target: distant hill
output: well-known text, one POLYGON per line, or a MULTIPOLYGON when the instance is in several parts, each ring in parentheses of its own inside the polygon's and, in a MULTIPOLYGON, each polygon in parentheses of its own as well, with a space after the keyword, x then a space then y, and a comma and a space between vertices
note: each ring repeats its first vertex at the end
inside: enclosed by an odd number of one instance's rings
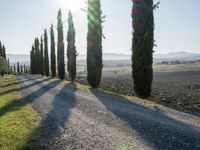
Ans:
POLYGON ((185 52, 173 52, 175 53, 160 54, 155 54, 154 57, 154 61, 158 62, 161 61, 177 61, 175 60, 184 61, 189 61, 196 60, 200 60, 200 54, 185 52))
MULTIPOLYGON (((25 63, 30 61, 30 57, 29 55, 21 54, 8 54, 7 56, 10 60, 11 63, 21 62, 25 63)), ((106 60, 129 60, 131 59, 131 55, 121 54, 105 53, 103 55, 103 59, 106 60)), ((77 60, 86 60, 86 54, 80 54, 77 58, 77 60)))
MULTIPOLYGON (((168 61, 181 60, 179 61, 183 60, 187 61, 194 60, 200 60, 200 54, 184 52, 174 52, 176 53, 159 54, 154 54, 154 62, 168 61)), ((131 60, 131 54, 120 54, 108 53, 104 53, 103 55, 103 59, 107 61, 110 60, 131 60)), ((10 60, 11 64, 12 63, 20 62, 27 63, 30 61, 30 57, 29 55, 19 54, 20 55, 13 54, 9 54, 7 55, 10 60)), ((77 58, 79 61, 82 60, 86 60, 86 55, 84 54, 80 54, 77 58)))
MULTIPOLYGON (((106 60, 130 60, 131 59, 131 55, 126 54, 122 54, 108 53, 104 53, 103 55, 103 59, 106 60)), ((86 54, 82 54, 78 56, 78 60, 86 60, 86 56, 87 58, 86 54)))
POLYGON ((10 63, 22 62, 25 63, 29 63, 30 61, 30 56, 29 55, 21 54, 7 54, 8 59, 9 57, 10 63))

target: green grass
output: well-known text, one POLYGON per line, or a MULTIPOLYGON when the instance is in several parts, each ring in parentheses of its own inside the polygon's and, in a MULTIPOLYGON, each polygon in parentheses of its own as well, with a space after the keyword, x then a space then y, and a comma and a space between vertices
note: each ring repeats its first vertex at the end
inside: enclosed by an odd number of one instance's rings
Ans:
POLYGON ((40 125, 41 119, 39 115, 29 106, 24 104, 21 99, 21 97, 17 89, 18 89, 18 85, 16 82, 16 77, 14 76, 7 76, 1 77, 0 75, 0 150, 28 150, 30 149, 35 150, 39 144, 38 135, 38 130, 40 125))

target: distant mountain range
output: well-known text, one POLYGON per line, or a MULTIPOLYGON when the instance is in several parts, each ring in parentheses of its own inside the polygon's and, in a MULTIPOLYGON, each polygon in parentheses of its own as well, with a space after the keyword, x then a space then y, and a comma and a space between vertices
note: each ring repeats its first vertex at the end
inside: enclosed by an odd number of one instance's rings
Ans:
POLYGON ((195 53, 183 52, 173 52, 175 53, 160 54, 154 55, 154 61, 177 61, 175 60, 184 61, 189 61, 196 60, 200 60, 200 54, 195 53))
MULTIPOLYGON (((182 60, 188 61, 193 60, 200 60, 200 54, 185 52, 173 52, 175 53, 159 54, 154 54, 154 62, 168 61, 179 60, 181 61, 182 60)), ((103 55, 103 59, 106 60, 129 60, 131 59, 131 55, 125 54, 120 54, 108 53, 104 53, 103 55)), ((22 62, 26 63, 30 61, 30 57, 29 55, 21 54, 8 54, 7 56, 10 60, 11 63, 22 62)), ((80 60, 86 60, 86 55, 84 54, 80 54, 77 59, 80 60)))

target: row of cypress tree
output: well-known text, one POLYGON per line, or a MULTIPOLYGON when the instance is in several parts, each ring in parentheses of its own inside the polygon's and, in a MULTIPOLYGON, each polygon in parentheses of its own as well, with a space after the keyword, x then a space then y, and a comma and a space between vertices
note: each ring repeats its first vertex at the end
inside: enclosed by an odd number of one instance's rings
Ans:
POLYGON ((20 65, 20 64, 18 61, 17 64, 12 64, 14 65, 10 66, 10 68, 13 74, 29 74, 29 66, 27 66, 24 64, 25 65, 20 65))
POLYGON ((1 57, 5 58, 6 61, 6 50, 6 49, 4 45, 4 44, 1 43, 1 40, 0 43, 0 57, 1 57))
POLYGON ((4 44, 0 41, 0 74, 3 76, 5 73, 8 74, 10 73, 10 66, 9 59, 7 59, 6 53, 6 49, 4 44))
MULTIPOLYGON (((137 95, 143 98, 150 96, 151 92, 151 86, 153 78, 153 70, 152 66, 153 60, 154 33, 154 20, 153 9, 158 6, 153 4, 153 0, 132 0, 133 4, 132 15, 132 25, 133 29, 132 48, 132 74, 134 82, 134 89, 137 95)), ((93 88, 97 88, 100 84, 101 80, 103 64, 102 63, 102 26, 103 20, 101 7, 100 0, 88 0, 88 5, 87 16, 88 22, 87 45, 87 79, 89 83, 93 88)), ((67 39, 68 43, 67 48, 68 66, 67 64, 69 74, 72 81, 74 81, 76 74, 76 58, 77 54, 75 44, 75 31, 73 22, 73 18, 71 12, 69 12, 68 20, 68 24, 69 28, 67 39)), ((65 78, 65 68, 64 51, 63 30, 63 26, 61 10, 59 10, 57 20, 57 30, 58 34, 57 49, 57 64, 58 76, 61 80, 65 78)), ((51 68, 52 76, 56 75, 55 47, 53 25, 51 28, 51 68)), ((31 68, 34 72, 32 73, 40 73, 34 70, 35 62, 38 58, 37 51, 37 47, 33 47, 31 53, 32 58, 31 61, 31 68)), ((48 49, 49 48, 45 47, 44 59, 45 69, 48 73, 48 49)), ((45 31, 45 44, 47 47, 47 35, 45 31)), ((47 73, 44 75, 48 75, 47 73)))
MULTIPOLYGON (((57 74, 60 79, 65 79, 65 67, 64 46, 63 26, 62 15, 61 8, 58 12, 57 23, 57 31, 58 35, 57 46, 57 65, 56 62, 56 47, 55 42, 54 29, 53 25, 51 25, 50 32, 50 62, 49 64, 48 43, 48 39, 47 30, 44 31, 44 43, 42 36, 40 41, 40 43, 38 38, 36 38, 32 47, 32 49, 30 53, 31 62, 30 67, 32 75, 33 74, 39 74, 49 76, 50 74, 50 70, 51 68, 51 76, 55 78, 57 74), (50 63, 50 67, 49 66, 50 63)), ((70 11, 68 15, 68 24, 69 28, 67 36, 67 43, 68 41, 67 50, 67 56, 68 60, 67 64, 67 68, 71 81, 75 81, 76 71, 76 60, 77 54, 75 44, 75 30, 73 21, 73 17, 71 11, 70 11)))
POLYGON ((35 38, 34 43, 32 46, 32 49, 30 53, 30 60, 31 58, 30 65, 30 69, 32 74, 39 74, 49 76, 49 63, 48 46, 48 41, 47 32, 48 31, 44 30, 44 38, 42 35, 39 41, 39 38, 35 38))

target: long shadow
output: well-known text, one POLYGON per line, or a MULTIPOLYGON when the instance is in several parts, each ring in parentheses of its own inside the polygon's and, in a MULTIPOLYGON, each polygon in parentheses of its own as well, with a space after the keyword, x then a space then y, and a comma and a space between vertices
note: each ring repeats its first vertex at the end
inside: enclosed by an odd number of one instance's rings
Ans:
POLYGON ((30 76, 29 78, 18 81, 12 82, 7 81, 10 82, 8 84, 0 85, 0 88, 5 88, 9 86, 14 85, 20 84, 34 79, 35 78, 37 77, 33 77, 31 78, 30 76))
MULTIPOLYGON (((41 87, 40 89, 36 91, 31 93, 31 94, 26 96, 26 97, 23 98, 23 101, 18 100, 14 100, 10 102, 0 109, 0 117, 1 117, 6 114, 6 113, 15 111, 19 109, 23 106, 27 104, 31 103, 38 98, 47 92, 51 89, 57 86, 61 81, 57 80, 56 81, 50 82, 50 83, 46 85, 41 87)), ((33 82, 33 83, 22 87, 16 90, 19 90, 20 91, 32 86, 40 84, 43 82, 47 81, 50 78, 46 78, 36 82, 33 82)), ((16 89, 12 89, 9 91, 14 90, 16 89)))
MULTIPOLYGON (((1 92, 0 91, 0 96, 11 93, 12 92, 20 91, 25 89, 28 88, 29 88, 36 85, 41 84, 41 83, 49 80, 53 78, 50 78, 50 77, 43 79, 38 77, 38 78, 29 79, 33 81, 32 82, 31 84, 28 84, 19 88, 14 88, 1 92), (39 79, 41 80, 38 80, 39 79)), ((20 80, 19 81, 20 83, 20 80)))
MULTIPOLYGON (((49 149, 50 146, 52 150, 54 140, 59 134, 65 126, 65 125, 69 118, 70 114, 70 109, 74 107, 75 107, 76 103, 75 93, 77 89, 76 88, 75 84, 68 84, 61 88, 62 89, 57 88, 57 89, 54 88, 61 82, 60 80, 56 80, 44 86, 43 86, 36 91, 30 94, 23 98, 23 105, 32 104, 34 109, 39 112, 39 114, 43 116, 43 118, 39 128, 34 131, 33 132, 29 137, 31 138, 27 139, 26 144, 22 147, 18 149, 23 150, 33 150, 37 149, 37 150, 41 149, 42 150, 49 149), (55 89, 55 91, 58 91, 55 93, 51 93, 53 94, 46 98, 48 99, 41 99, 40 97, 51 89, 55 89), (39 141, 40 143, 38 147, 38 145, 32 146, 34 145, 30 144, 34 142, 33 137, 37 136, 39 134, 39 141), (37 105, 37 101, 39 97, 39 101, 49 101, 48 104, 44 104, 42 107, 40 102, 37 105), (70 92, 68 91, 67 87, 70 87, 70 92), (46 115, 44 111, 45 110, 47 111, 46 115), (73 86, 74 88, 71 87, 73 86)), ((9 104, 4 108, 0 110, 0 116, 4 115, 5 113, 6 112, 18 110, 22 106, 21 104, 17 105, 14 102, 9 104)))
POLYGON ((67 84, 55 95, 51 104, 51 108, 48 113, 43 120, 41 124, 42 130, 40 131, 44 131, 46 132, 41 132, 41 142, 40 149, 43 150, 51 148, 49 149, 58 149, 56 142, 60 142, 58 141, 56 141, 56 137, 58 137, 60 132, 61 132, 66 128, 66 124, 69 118, 71 113, 70 112, 71 109, 76 106, 76 102, 75 93, 77 89, 75 85, 76 84, 67 84), (74 88, 72 90, 72 85, 73 85, 74 88), (70 89, 67 88, 70 87, 70 89), (68 91, 69 89, 70 91, 70 92, 68 91))
POLYGON ((153 149, 158 150, 162 149, 169 150, 198 150, 200 149, 200 134, 199 129, 197 130, 192 126, 188 125, 169 117, 158 109, 156 110, 152 110, 148 108, 130 101, 126 100, 125 98, 107 95, 107 96, 97 91, 91 90, 94 96, 104 105, 105 105, 106 109, 125 122, 132 130, 137 132, 142 139, 147 143, 153 147, 153 149), (154 116, 161 119, 163 122, 159 123, 154 116))

